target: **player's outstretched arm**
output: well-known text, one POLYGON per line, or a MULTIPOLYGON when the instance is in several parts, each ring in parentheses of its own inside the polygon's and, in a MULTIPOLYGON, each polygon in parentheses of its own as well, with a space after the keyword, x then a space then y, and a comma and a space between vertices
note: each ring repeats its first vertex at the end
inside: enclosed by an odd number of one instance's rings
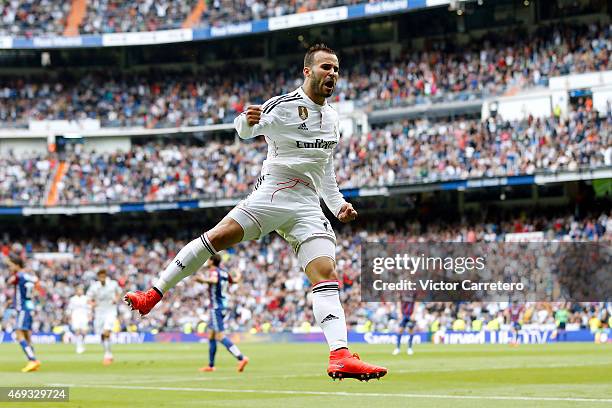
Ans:
POLYGON ((194 279, 198 282, 201 283, 210 284, 214 284, 218 283, 218 274, 215 272, 211 272, 208 274, 206 274, 202 272, 198 272, 198 273, 194 275, 194 279))
POLYGON ((245 139, 249 139, 264 133, 266 131, 274 124, 276 116, 271 112, 268 113, 263 110, 261 105, 249 105, 246 110, 237 117, 234 121, 235 128, 240 138, 245 139))

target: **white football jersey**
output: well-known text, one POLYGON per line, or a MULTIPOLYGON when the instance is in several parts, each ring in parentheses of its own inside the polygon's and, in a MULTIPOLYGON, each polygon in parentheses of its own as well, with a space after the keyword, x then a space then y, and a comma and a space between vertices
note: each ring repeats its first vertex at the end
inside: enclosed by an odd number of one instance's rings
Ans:
POLYGON ((336 215, 345 202, 339 190, 336 180, 333 162, 333 149, 339 142, 338 113, 326 102, 320 105, 311 100, 300 88, 288 94, 272 98, 262 105, 262 111, 260 122, 253 126, 248 126, 245 111, 233 121, 240 138, 247 139, 263 134, 268 145, 268 153, 262 167, 261 175, 270 174, 284 175, 300 178, 312 184, 314 188, 324 200, 329 209, 336 215))
POLYGON ((95 302, 95 311, 104 311, 114 309, 116 308, 116 295, 120 293, 120 288, 117 282, 106 277, 105 285, 102 285, 101 282, 96 280, 89 288, 86 295, 95 302))
POLYGON ((73 315, 87 315, 90 309, 89 302, 89 298, 85 295, 77 296, 79 295, 75 295, 70 298, 68 306, 69 311, 73 315))

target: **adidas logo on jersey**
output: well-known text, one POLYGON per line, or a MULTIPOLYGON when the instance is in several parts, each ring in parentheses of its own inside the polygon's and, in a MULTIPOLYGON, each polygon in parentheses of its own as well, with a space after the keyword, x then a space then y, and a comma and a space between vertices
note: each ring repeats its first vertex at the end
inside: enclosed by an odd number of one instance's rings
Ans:
POLYGON ((309 131, 308 127, 307 127, 305 122, 301 123, 298 127, 298 130, 302 130, 309 131))
POLYGON ((328 314, 321 322, 321 324, 322 324, 328 321, 339 319, 340 318, 332 314, 328 314))

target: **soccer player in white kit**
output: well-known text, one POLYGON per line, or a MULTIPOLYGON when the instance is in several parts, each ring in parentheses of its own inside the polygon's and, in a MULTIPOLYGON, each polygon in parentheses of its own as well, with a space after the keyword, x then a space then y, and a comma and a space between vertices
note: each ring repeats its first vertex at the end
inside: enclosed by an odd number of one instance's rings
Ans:
POLYGON ((68 311, 71 317, 71 327, 75 337, 76 349, 76 353, 81 355, 85 350, 84 343, 84 339, 88 331, 90 309, 89 298, 84 294, 84 290, 82 286, 78 286, 76 289, 76 293, 70 298, 68 306, 68 311))
POLYGON ((113 362, 113 358, 110 339, 111 331, 117 318, 117 306, 120 296, 120 288, 117 282, 107 277, 106 270, 102 269, 97 272, 98 280, 93 283, 87 291, 87 295, 94 310, 94 329, 96 334, 100 334, 104 350, 104 354, 103 365, 109 365, 113 362))
POLYGON ((263 135, 268 145, 268 154, 253 192, 214 227, 185 246, 160 275, 153 287, 146 292, 128 292, 123 300, 144 316, 160 301, 164 293, 184 278, 193 274, 213 255, 240 242, 257 239, 275 230, 293 246, 301 265, 312 284, 312 299, 314 316, 324 333, 330 349, 328 375, 333 378, 352 378, 367 380, 384 376, 388 369, 363 362, 348 350, 345 316, 339 297, 339 284, 335 260, 335 235, 320 206, 321 196, 330 210, 342 223, 350 222, 358 216, 351 204, 346 202, 339 190, 334 172, 333 151, 339 140, 338 114, 325 100, 333 94, 339 74, 339 63, 334 51, 321 43, 309 48, 304 58, 304 84, 289 94, 272 98, 260 106, 251 106, 234 120, 234 124, 240 138, 247 139, 263 135))

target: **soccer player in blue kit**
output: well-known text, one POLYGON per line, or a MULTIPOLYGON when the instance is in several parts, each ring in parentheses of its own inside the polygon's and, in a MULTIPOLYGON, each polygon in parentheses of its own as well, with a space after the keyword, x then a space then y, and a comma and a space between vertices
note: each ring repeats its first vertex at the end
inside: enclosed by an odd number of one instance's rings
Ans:
POLYGON ((220 267, 222 257, 218 254, 214 254, 207 262, 208 270, 208 276, 195 275, 195 279, 199 282, 208 284, 208 293, 210 302, 209 306, 210 312, 210 322, 208 327, 209 337, 209 364, 199 369, 204 372, 215 371, 215 359, 218 341, 225 346, 230 353, 238 360, 237 372, 242 372, 249 361, 247 357, 242 354, 238 348, 225 334, 225 329, 224 320, 226 316, 228 300, 228 290, 230 284, 238 283, 241 279, 240 275, 233 276, 230 272, 220 267))
POLYGON ((398 330, 396 343, 396 347, 393 352, 393 355, 396 355, 400 353, 401 339, 406 328, 408 329, 408 336, 409 334, 407 354, 412 356, 413 352, 412 346, 414 334, 414 329, 415 323, 413 317, 416 305, 416 302, 412 301, 400 301, 399 304, 399 308, 402 314, 402 319, 400 322, 398 330))
POLYGON ((11 274, 8 281, 9 285, 15 285, 12 307, 17 311, 16 334, 16 338, 23 350, 28 362, 21 372, 28 372, 37 371, 41 365, 40 361, 36 358, 34 350, 31 343, 32 319, 32 313, 34 309, 33 298, 35 288, 38 282, 37 277, 23 272, 24 266, 24 261, 15 255, 5 260, 11 274))
POLYGON ((512 338, 509 343, 511 346, 518 347, 519 343, 519 333, 521 329, 521 321, 523 317, 524 310, 523 306, 519 305, 517 301, 513 301, 512 305, 509 307, 508 311, 511 327, 512 338))

